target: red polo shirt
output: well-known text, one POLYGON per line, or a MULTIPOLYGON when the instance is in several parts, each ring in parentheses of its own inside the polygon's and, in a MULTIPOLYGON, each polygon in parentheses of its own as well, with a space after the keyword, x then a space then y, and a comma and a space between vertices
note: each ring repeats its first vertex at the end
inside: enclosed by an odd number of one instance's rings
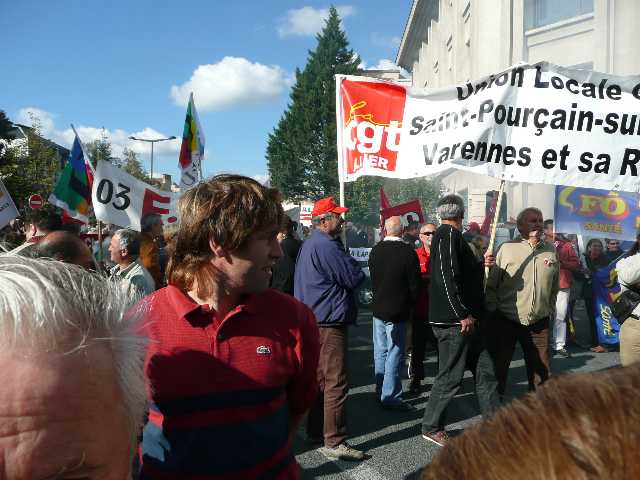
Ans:
POLYGON ((264 477, 282 479, 298 478, 298 469, 288 439, 290 416, 303 413, 310 407, 317 394, 316 372, 319 353, 319 335, 316 320, 309 308, 292 297, 273 290, 245 297, 242 303, 222 318, 206 306, 200 306, 174 286, 167 286, 140 302, 144 312, 142 332, 150 339, 145 364, 149 405, 149 419, 144 429, 141 448, 142 470, 140 479, 247 479, 264 477))

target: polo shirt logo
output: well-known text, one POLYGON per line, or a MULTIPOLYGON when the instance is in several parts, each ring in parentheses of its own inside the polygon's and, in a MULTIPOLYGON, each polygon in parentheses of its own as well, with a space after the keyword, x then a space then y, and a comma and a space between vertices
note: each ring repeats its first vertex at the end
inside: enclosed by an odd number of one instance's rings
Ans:
POLYGON ((262 345, 264 346, 258 346, 256 350, 257 354, 262 355, 267 355, 272 353, 270 347, 266 346, 262 345))

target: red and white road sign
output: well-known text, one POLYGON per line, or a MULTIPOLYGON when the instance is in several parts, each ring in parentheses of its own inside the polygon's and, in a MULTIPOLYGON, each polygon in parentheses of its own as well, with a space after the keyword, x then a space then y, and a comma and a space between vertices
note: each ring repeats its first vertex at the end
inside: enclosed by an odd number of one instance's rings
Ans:
POLYGON ((40 209, 44 206, 44 201, 42 197, 38 194, 33 194, 28 198, 29 207, 34 210, 40 209))

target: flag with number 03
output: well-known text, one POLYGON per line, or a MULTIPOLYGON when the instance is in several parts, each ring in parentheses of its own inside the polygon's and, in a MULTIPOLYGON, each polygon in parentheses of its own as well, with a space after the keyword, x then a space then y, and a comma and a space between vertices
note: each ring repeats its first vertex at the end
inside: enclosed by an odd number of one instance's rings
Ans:
POLYGON ((123 228, 129 228, 137 231, 141 231, 141 219, 145 214, 156 213, 161 215, 165 224, 171 224, 178 221, 177 212, 177 206, 178 194, 157 189, 137 179, 109 162, 99 161, 94 180, 92 191, 92 199, 94 211, 97 219, 103 222, 113 224, 123 228))

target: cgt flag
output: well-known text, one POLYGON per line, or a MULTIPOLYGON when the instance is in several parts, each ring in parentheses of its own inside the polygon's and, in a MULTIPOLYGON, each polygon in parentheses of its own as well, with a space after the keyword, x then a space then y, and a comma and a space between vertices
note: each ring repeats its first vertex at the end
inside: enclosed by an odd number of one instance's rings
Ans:
POLYGON ((63 169, 60 177, 53 192, 48 199, 50 203, 63 209, 68 216, 83 223, 88 223, 88 216, 91 203, 91 194, 93 179, 93 171, 84 152, 79 138, 76 131, 74 141, 70 155, 63 169))
POLYGON ((197 113, 192 93, 191 92, 188 104, 184 127, 182 143, 179 158, 179 166, 181 170, 181 175, 180 188, 185 190, 191 187, 200 180, 201 162, 203 158, 205 141, 204 135, 197 113))

